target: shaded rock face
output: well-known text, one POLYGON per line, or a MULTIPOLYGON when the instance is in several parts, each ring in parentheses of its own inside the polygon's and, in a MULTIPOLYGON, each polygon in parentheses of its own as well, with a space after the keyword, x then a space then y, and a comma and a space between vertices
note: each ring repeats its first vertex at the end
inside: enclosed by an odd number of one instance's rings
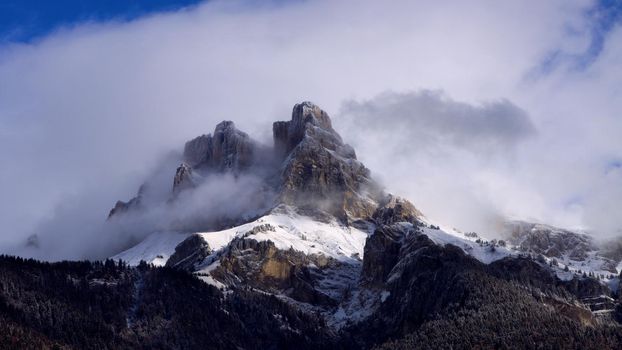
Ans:
POLYGON ((560 257, 567 253, 571 259, 580 261, 587 259, 587 253, 596 249, 590 237, 586 235, 545 225, 515 221, 507 224, 506 230, 509 231, 509 241, 524 251, 532 251, 550 257, 560 257))
MULTIPOLYGON (((291 121, 275 122, 273 126, 274 142, 274 149, 270 151, 253 140, 245 133, 237 129, 232 121, 224 121, 217 125, 213 134, 199 136, 185 144, 183 155, 184 163, 177 169, 173 182, 173 197, 181 191, 198 186, 202 178, 211 173, 231 172, 237 175, 248 173, 261 179, 269 190, 279 194, 274 206, 287 204, 306 211, 320 211, 336 217, 344 222, 348 222, 352 219, 369 219, 374 212, 382 195, 382 191, 372 179, 369 170, 356 159, 356 155, 352 147, 344 143, 340 136, 333 128, 329 115, 311 102, 304 102, 294 106, 291 121)), ((119 202, 112 215, 122 212, 130 204, 119 202)))
POLYGON ((398 227, 383 226, 376 229, 372 235, 367 238, 364 250, 364 256, 362 274, 363 279, 371 285, 380 286, 385 282, 390 272, 396 264, 399 258, 399 254, 402 244, 406 232, 398 227))
POLYGON ((390 272, 398 262, 400 251, 404 243, 405 237, 418 232, 419 220, 423 215, 415 208, 413 204, 406 200, 392 195, 387 195, 380 204, 372 216, 372 221, 376 224, 376 228, 373 234, 367 238, 364 250, 364 255, 362 275, 364 281, 372 286, 378 286, 385 282, 390 272))
POLYGON ((274 123, 273 128, 275 151, 279 157, 285 158, 281 174, 281 202, 303 208, 314 207, 332 214, 336 217, 346 221, 350 218, 371 217, 377 205, 377 199, 381 192, 378 186, 371 178, 370 171, 356 159, 356 154, 350 146, 343 143, 342 139, 334 130, 327 114, 318 107, 308 102, 295 105, 291 121, 274 123))
POLYGON ((173 193, 176 194, 180 193, 181 191, 194 188, 196 185, 194 178, 193 180, 192 168, 185 163, 182 163, 177 169, 174 177, 173 186, 173 193))
POLYGON ((295 300, 316 305, 335 305, 337 301, 333 299, 328 295, 316 288, 317 281, 309 265, 313 264, 315 269, 322 269, 338 262, 323 256, 307 255, 290 249, 286 251, 277 249, 272 241, 257 241, 253 239, 241 238, 230 243, 228 251, 221 257, 219 266, 210 274, 218 280, 230 286, 242 285, 249 286, 273 293, 286 295, 295 300))
POLYGON ((212 252, 212 251, 208 243, 198 234, 193 234, 176 246, 175 251, 171 256, 166 263, 166 266, 168 266, 191 272, 195 271, 196 265, 204 261, 212 252))
POLYGON ((146 185, 143 184, 139 189, 137 195, 128 201, 127 202, 121 201, 117 201, 114 207, 110 211, 107 218, 110 219, 115 216, 119 216, 121 214, 129 212, 133 210, 137 210, 141 209, 142 205, 142 201, 144 194, 146 190, 146 185))
POLYGON ((223 121, 216 126, 213 134, 200 136, 190 141, 185 144, 183 156, 185 160, 194 168, 199 168, 203 167, 220 171, 230 170, 236 172, 242 171, 250 166, 253 162, 258 145, 247 134, 237 129, 232 121, 223 121))
MULTIPOLYGON (((524 330, 520 325, 526 322, 542 322, 548 324, 571 321, 581 325, 595 326, 599 322, 590 311, 591 305, 583 300, 591 300, 590 296, 599 297, 606 288, 589 279, 564 282, 554 277, 547 267, 526 258, 506 258, 486 265, 468 255, 459 247, 448 244, 444 246, 437 245, 426 236, 415 231, 410 233, 393 233, 390 240, 386 231, 375 231, 374 236, 381 236, 390 248, 384 251, 393 258, 385 264, 381 262, 376 265, 386 266, 382 272, 370 275, 385 279, 376 286, 385 290, 388 296, 374 316, 352 327, 349 331, 362 336, 361 342, 376 342, 425 330, 421 328, 426 323, 450 332, 456 331, 473 335, 472 330, 453 330, 453 325, 445 324, 459 320, 463 322, 474 322, 480 327, 494 328, 504 323, 504 329, 524 330), (543 314, 550 318, 543 322, 543 314)), ((366 251, 365 260, 371 258, 366 251)))
POLYGON ((411 203, 405 199, 391 195, 387 195, 379 205, 372 217, 376 224, 383 225, 389 225, 400 222, 417 223, 424 215, 411 203))
POLYGON ((292 113, 292 119, 289 121, 278 121, 273 124, 273 133, 275 145, 275 149, 281 156, 285 156, 291 152, 304 138, 308 130, 312 129, 316 127, 324 131, 321 137, 327 146, 335 151, 337 145, 343 145, 341 138, 334 130, 330 119, 326 112, 310 102, 303 102, 294 106, 292 113))

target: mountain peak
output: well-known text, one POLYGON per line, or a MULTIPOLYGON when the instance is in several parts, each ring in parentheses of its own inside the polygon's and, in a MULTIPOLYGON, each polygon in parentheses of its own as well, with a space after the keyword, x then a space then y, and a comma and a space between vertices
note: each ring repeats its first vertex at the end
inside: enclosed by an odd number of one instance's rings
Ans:
POLYGON ((181 165, 177 168, 173 183, 173 192, 176 194, 186 189, 194 188, 196 185, 193 179, 192 168, 185 163, 181 163, 181 165))
POLYGON ((316 105, 310 102, 303 102, 295 105, 292 112, 292 116, 290 121, 278 121, 273 124, 273 133, 276 153, 283 157, 289 154, 303 139, 307 134, 313 134, 324 139, 324 143, 334 149, 336 144, 342 144, 341 138, 332 127, 332 123, 330 118, 326 112, 316 105))
POLYGON ((332 123, 330 118, 326 112, 316 105, 308 101, 303 102, 295 105, 293 109, 292 116, 292 122, 299 125, 309 123, 322 128, 326 130, 332 130, 332 123))
POLYGON ((345 222, 351 219, 371 217, 381 198, 381 190, 371 177, 370 171, 356 159, 356 155, 352 147, 344 143, 341 137, 333 128, 329 115, 315 104, 307 101, 294 105, 290 121, 278 121, 273 124, 274 140, 274 148, 272 152, 253 140, 245 133, 236 128, 234 122, 225 120, 217 124, 212 134, 202 135, 187 142, 184 147, 182 163, 176 170, 172 195, 175 196, 180 191, 200 186, 204 178, 211 173, 230 172, 237 174, 250 173, 260 178, 267 191, 277 194, 277 202, 273 205, 286 204, 309 213, 320 213, 329 214, 345 222))
POLYGON ((281 201, 299 208, 309 208, 327 212, 345 221, 353 217, 367 217, 372 214, 377 204, 377 200, 380 190, 371 177, 371 173, 363 164, 356 160, 356 155, 352 147, 343 143, 342 138, 332 127, 331 119, 325 111, 310 102, 302 102, 294 106, 291 120, 275 122, 273 128, 275 154, 284 159, 281 175, 281 201))
POLYGON ((202 167, 220 170, 229 170, 238 171, 249 166, 252 162, 254 153, 256 148, 255 143, 247 134, 237 129, 232 121, 222 121, 216 126, 213 134, 199 136, 185 144, 183 156, 185 162, 194 168, 202 167))

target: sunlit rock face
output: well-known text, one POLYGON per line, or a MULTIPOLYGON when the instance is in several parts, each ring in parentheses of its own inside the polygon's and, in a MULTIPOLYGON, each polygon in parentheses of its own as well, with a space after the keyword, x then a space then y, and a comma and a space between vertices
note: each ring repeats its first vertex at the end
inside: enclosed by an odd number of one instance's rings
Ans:
MULTIPOLYGON (((212 134, 198 136, 184 145, 183 162, 177 169, 174 176, 171 198, 175 199, 179 193, 199 187, 206 176, 231 172, 235 176, 250 174, 259 178, 265 183, 265 189, 278 194, 273 206, 287 204, 309 213, 332 215, 343 222, 370 218, 383 198, 380 188, 371 177, 370 171, 358 160, 352 147, 344 143, 340 135, 333 129, 331 120, 327 113, 309 101, 294 105, 291 120, 275 122, 273 126, 274 145, 272 149, 262 145, 240 130, 230 121, 224 121, 218 124, 212 134)), ((140 201, 139 195, 127 203, 119 202, 111 212, 110 217, 126 212, 128 207, 140 201)))
POLYGON ((348 145, 344 144, 340 136, 333 128, 329 116, 318 107, 308 101, 294 106, 291 121, 273 123, 273 131, 276 155, 284 158, 281 175, 281 200, 285 203, 304 208, 313 207, 328 212, 341 219, 370 217, 377 205, 377 199, 380 193, 379 187, 372 179, 369 170, 357 160, 354 150, 348 145))

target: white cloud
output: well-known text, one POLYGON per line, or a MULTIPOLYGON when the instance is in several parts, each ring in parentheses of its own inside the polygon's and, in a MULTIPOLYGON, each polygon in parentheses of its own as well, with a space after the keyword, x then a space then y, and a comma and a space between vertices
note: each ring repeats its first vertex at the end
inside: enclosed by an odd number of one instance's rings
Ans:
MULTIPOLYGON (((270 135, 270 121, 287 118, 293 103, 309 99, 324 107, 336 120, 343 100, 365 101, 389 90, 400 93, 424 89, 439 90, 468 109, 505 99, 529 116, 538 134, 517 145, 505 160, 445 146, 439 157, 400 158, 401 173, 426 173, 433 183, 405 181, 401 188, 422 208, 433 207, 426 200, 432 195, 445 200, 446 212, 473 212, 473 217, 494 206, 493 214, 518 214, 569 225, 591 223, 583 207, 592 204, 592 190, 607 196, 607 187, 595 189, 592 185, 603 181, 605 163, 620 155, 620 89, 620 31, 612 31, 602 54, 585 72, 554 68, 548 76, 534 76, 534 69, 553 51, 581 52, 589 38, 584 10, 592 3, 559 1, 498 2, 314 1, 262 6, 243 2, 210 2, 189 11, 148 17, 127 23, 86 24, 55 33, 34 44, 0 47, 0 191, 5 199, 0 206, 0 219, 5 229, 0 245, 22 241, 42 219, 71 220, 71 214, 60 215, 56 206, 86 200, 92 220, 105 219, 107 211, 117 198, 128 198, 164 152, 181 146, 185 140, 210 131, 219 120, 235 120, 238 127, 266 140, 270 135), (566 207, 571 198, 582 198, 574 206, 566 207)), ((387 168, 361 149, 358 153, 387 181, 398 181, 387 168)), ((86 252, 97 233, 70 236, 86 252)), ((472 225, 453 214, 440 218, 472 225)), ((341 130, 347 139, 355 140, 348 130, 341 130)))

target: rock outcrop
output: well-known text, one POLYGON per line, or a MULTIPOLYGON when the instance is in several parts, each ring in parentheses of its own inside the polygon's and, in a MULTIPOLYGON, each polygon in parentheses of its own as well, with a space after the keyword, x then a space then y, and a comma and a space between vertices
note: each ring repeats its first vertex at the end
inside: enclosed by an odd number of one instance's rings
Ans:
POLYGON ((175 195, 185 190, 191 189, 197 186, 196 182, 193 178, 193 172, 191 167, 185 163, 182 163, 177 169, 174 177, 173 186, 173 192, 175 195))
POLYGON ((204 261, 212 252, 212 251, 208 243, 198 234, 193 234, 178 245, 175 249, 175 251, 171 256, 166 263, 166 266, 168 266, 191 272, 194 272, 196 265, 204 261))
POLYGON ((223 121, 216 126, 213 134, 200 136, 186 143, 184 149, 184 160, 190 164, 193 168, 206 168, 211 170, 240 172, 252 165, 258 147, 256 142, 251 139, 247 134, 237 129, 232 121, 223 121))
POLYGON ((116 202, 115 206, 111 209, 109 213, 107 218, 110 219, 121 214, 126 213, 133 210, 139 210, 142 206, 142 201, 144 194, 146 190, 146 184, 142 184, 139 189, 137 195, 126 202, 120 200, 116 202))
POLYGON ((423 216, 419 210, 415 208, 413 204, 406 200, 392 195, 387 195, 383 200, 372 216, 372 220, 376 226, 372 235, 367 238, 364 250, 364 256, 362 274, 363 281, 372 286, 379 286, 386 282, 387 277, 398 261, 400 252, 406 237, 411 234, 418 233, 419 221, 423 216))
MULTIPOLYGON (((173 183, 173 198, 180 192, 197 187, 205 176, 213 173, 228 172, 238 175, 248 172, 265 181, 265 187, 279 195, 274 205, 287 204, 306 212, 315 211, 331 215, 346 223, 359 219, 370 219, 383 195, 380 187, 372 180, 370 172, 357 158, 353 148, 344 143, 340 135, 333 128, 329 115, 311 102, 304 102, 294 106, 290 121, 275 122, 273 126, 274 149, 270 152, 243 132, 237 129, 232 121, 224 121, 218 124, 212 134, 202 135, 186 143, 184 148, 182 165, 177 168, 173 183)), ((141 198, 137 197, 135 202, 118 202, 111 215, 127 210, 131 206, 136 206, 141 198)))
POLYGON ((585 259, 590 251, 597 250, 591 238, 587 235, 553 227, 546 225, 516 221, 507 223, 506 231, 509 233, 509 242, 524 251, 531 251, 545 256, 558 258, 566 254, 574 260, 580 261, 585 259))
POLYGON ((351 218, 371 217, 377 205, 377 199, 380 194, 379 186, 373 181, 369 170, 357 160, 354 150, 348 145, 343 143, 342 139, 333 128, 329 116, 318 107, 309 102, 304 102, 295 106, 290 121, 274 123, 273 130, 276 154, 284 159, 281 175, 280 198, 283 203, 299 207, 313 207, 328 212, 345 221, 351 218))
POLYGON ((278 250, 272 241, 257 241, 253 239, 239 238, 230 243, 227 253, 221 257, 219 265, 210 275, 230 286, 244 285, 273 293, 286 295, 295 300, 313 305, 335 305, 337 301, 317 288, 318 283, 317 278, 318 273, 310 270, 326 268, 330 264, 338 263, 324 256, 306 255, 293 249, 287 250, 278 250))
POLYGON ((374 221, 377 225, 389 225, 400 222, 406 222, 414 224, 418 222, 424 215, 411 203, 408 200, 389 194, 380 202, 378 207, 372 217, 374 221))

